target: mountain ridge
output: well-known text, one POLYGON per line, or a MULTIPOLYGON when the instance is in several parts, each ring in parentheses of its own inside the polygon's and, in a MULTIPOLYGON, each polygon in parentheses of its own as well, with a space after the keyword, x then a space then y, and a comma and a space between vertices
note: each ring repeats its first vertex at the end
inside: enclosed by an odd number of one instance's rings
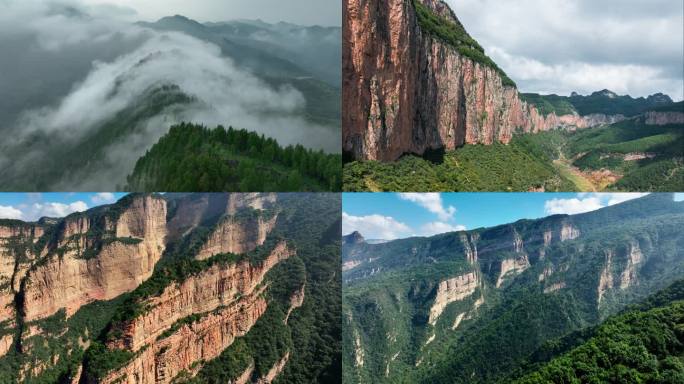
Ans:
POLYGON ((403 377, 415 382, 446 383, 460 382, 493 383, 503 379, 546 341, 594 325, 673 282, 684 274, 684 256, 676 245, 683 240, 677 228, 684 222, 684 203, 673 201, 673 194, 653 194, 584 214, 552 216, 533 220, 523 220, 482 229, 447 233, 430 237, 401 239, 382 244, 346 244, 343 248, 343 311, 345 319, 344 351, 347 364, 343 373, 350 382, 391 382, 403 377))

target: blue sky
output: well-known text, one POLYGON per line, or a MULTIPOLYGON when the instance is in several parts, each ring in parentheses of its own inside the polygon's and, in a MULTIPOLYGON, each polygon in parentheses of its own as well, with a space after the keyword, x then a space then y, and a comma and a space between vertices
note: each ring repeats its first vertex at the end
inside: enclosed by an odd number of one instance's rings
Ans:
MULTIPOLYGON (((368 239, 383 239, 387 240, 415 236, 427 236, 452 231, 492 226, 516 221, 523 218, 532 219, 555 214, 573 214, 590 211, 642 196, 644 194, 612 193, 448 193, 436 194, 358 193, 344 193, 343 198, 343 235, 358 230, 368 239)), ((684 200, 684 194, 678 194, 677 199, 684 200)))
POLYGON ((35 221, 44 216, 51 217, 62 217, 74 212, 83 211, 104 204, 109 204, 115 202, 127 193, 0 193, 0 218, 15 219, 26 221, 35 221))

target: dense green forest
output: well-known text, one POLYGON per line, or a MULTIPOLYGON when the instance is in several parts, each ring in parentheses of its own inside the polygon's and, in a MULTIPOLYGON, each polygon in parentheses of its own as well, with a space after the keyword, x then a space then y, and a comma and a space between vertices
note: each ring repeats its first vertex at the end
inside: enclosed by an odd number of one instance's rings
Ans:
POLYGON ((211 129, 199 125, 183 123, 175 126, 137 162, 133 173, 129 176, 127 189, 135 191, 186 191, 191 192, 214 191, 240 191, 244 192, 263 191, 339 191, 341 187, 341 156, 307 149, 300 145, 282 148, 274 139, 245 130, 219 127, 211 129))
POLYGON ((414 0, 413 4, 415 8, 419 25, 424 32, 437 38, 445 42, 455 48, 460 54, 469 58, 476 62, 491 68, 498 72, 502 80, 503 85, 507 86, 516 87, 515 82, 490 58, 485 53, 480 44, 467 33, 463 25, 454 22, 434 13, 426 6, 419 1, 414 0))
POLYGON ((468 145, 443 154, 436 162, 433 155, 424 158, 408 155, 393 163, 385 163, 370 161, 345 163, 343 171, 344 191, 493 191, 524 191, 535 190, 556 191, 589 191, 598 190, 621 191, 676 191, 684 189, 684 125, 646 125, 641 117, 610 125, 571 132, 559 130, 530 134, 515 135, 509 144, 468 145), (605 180, 600 176, 594 176, 595 172, 600 174, 606 171, 614 178, 605 180))
POLYGON ((684 263, 681 250, 684 203, 673 202, 673 194, 652 194, 642 198, 580 215, 557 215, 535 220, 523 220, 490 228, 397 240, 384 243, 343 242, 343 261, 361 262, 355 268, 343 271, 343 331, 344 380, 349 382, 426 383, 509 383, 540 370, 545 380, 527 380, 548 383, 624 382, 605 378, 624 371, 633 374, 638 371, 642 380, 625 382, 674 382, 662 379, 681 371, 684 340, 682 302, 684 263), (449 303, 435 322, 429 322, 428 317, 435 302, 437 289, 445 280, 474 270, 481 280, 471 293, 449 303), (523 270, 509 275, 499 283, 502 260, 525 257, 530 265, 523 270), (630 253, 638 246, 643 258, 631 271, 637 280, 627 284, 620 281, 629 269, 630 253), (600 373, 602 380, 568 380, 571 369, 551 369, 568 362, 578 376, 587 372, 600 373), (556 237, 561 228, 576 228, 579 237, 562 241, 556 237), (602 293, 599 287, 602 274, 610 272, 615 283, 602 293), (570 358, 543 368, 547 363, 577 348, 584 348, 570 358), (465 255, 477 245, 477 261, 469 261, 465 255), (631 345, 624 352, 615 350, 623 343, 631 345), (550 245, 543 238, 545 233, 552 233, 550 245), (581 346, 593 338, 597 338, 589 348, 581 346), (651 309, 670 306, 676 300, 679 304, 668 309, 651 309), (523 247, 518 252, 515 248, 516 238, 523 247), (612 261, 606 261, 607 251, 612 251, 612 261), (666 290, 653 294, 679 280, 666 290))
POLYGON ((574 184, 557 173, 552 164, 553 158, 530 143, 529 135, 515 136, 509 145, 498 143, 490 145, 467 145, 454 151, 448 152, 437 162, 410 155, 405 156, 393 163, 384 163, 371 161, 347 163, 343 166, 344 191, 505 191, 523 191, 543 189, 547 191, 575 191, 574 184))
POLYGON ((636 116, 648 111, 677 111, 684 112, 684 102, 673 103, 669 96, 661 94, 657 94, 646 97, 633 98, 629 95, 619 96, 608 90, 603 90, 585 96, 574 93, 570 96, 548 95, 543 95, 532 93, 524 93, 520 95, 522 100, 535 105, 544 116, 554 111, 558 115, 571 114, 576 113, 582 116, 593 114, 622 115, 629 117, 636 116))
MULTIPOLYGON (((611 317, 599 326, 569 335, 564 342, 577 343, 572 349, 556 356, 547 362, 533 360, 539 353, 533 354, 529 367, 540 367, 523 369, 522 372, 531 371, 513 382, 521 384, 547 382, 562 383, 684 383, 684 314, 684 281, 680 281, 642 304, 629 307, 624 313, 611 317), (666 296, 666 300, 662 300, 659 296, 666 296)), ((561 349, 568 347, 560 343, 561 349)), ((550 343, 558 348, 558 343, 550 343)), ((548 359, 548 354, 540 354, 548 359)))
POLYGON ((559 96, 554 94, 552 95, 541 95, 533 93, 520 93, 519 96, 524 101, 535 106, 540 113, 545 116, 554 113, 558 116, 577 113, 576 109, 570 102, 567 97, 559 96))

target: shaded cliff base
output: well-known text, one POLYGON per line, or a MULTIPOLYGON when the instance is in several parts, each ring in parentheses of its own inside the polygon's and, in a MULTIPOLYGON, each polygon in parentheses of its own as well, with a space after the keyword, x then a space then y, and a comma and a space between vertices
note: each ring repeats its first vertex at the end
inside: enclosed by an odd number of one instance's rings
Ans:
POLYGON ((408 154, 395 162, 351 162, 344 165, 343 178, 345 191, 584 191, 676 191, 684 189, 684 124, 653 125, 647 116, 605 126, 575 131, 560 130, 514 136, 509 144, 467 145, 452 151, 440 152, 435 150, 422 157, 408 154))

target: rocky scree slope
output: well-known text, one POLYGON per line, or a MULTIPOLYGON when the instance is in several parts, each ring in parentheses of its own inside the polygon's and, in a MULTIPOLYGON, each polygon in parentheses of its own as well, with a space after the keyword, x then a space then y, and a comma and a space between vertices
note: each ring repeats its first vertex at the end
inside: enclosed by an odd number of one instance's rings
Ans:
MULTIPOLYGON (((221 374, 237 382, 269 382, 283 375, 297 375, 303 358, 298 349, 311 347, 311 340, 292 341, 291 332, 301 334, 302 320, 297 309, 307 307, 307 270, 303 260, 310 251, 306 249, 300 258, 297 249, 306 237, 286 230, 300 214, 296 198, 278 199, 277 194, 206 194, 128 195, 115 204, 96 208, 59 219, 42 219, 35 223, 6 220, 0 222, 1 300, 3 304, 0 321, 0 383, 51 383, 137 383, 204 382, 214 374, 206 371, 217 361, 229 359, 233 364, 221 363, 221 374)), ((318 207, 335 206, 335 202, 310 198, 318 207)), ((310 374, 321 374, 324 366, 310 374)), ((308 285, 319 285, 318 278, 308 285)))
POLYGON ((673 201, 673 194, 652 194, 642 198, 581 215, 558 215, 536 220, 522 220, 507 225, 439 235, 427 238, 408 238, 377 245, 357 240, 359 235, 343 239, 344 286, 343 293, 343 357, 343 377, 350 382, 392 382, 404 377, 414 382, 488 383, 504 380, 546 341, 601 322, 609 316, 684 276, 684 255, 681 250, 682 236, 679 228, 684 222, 684 205, 673 201))

